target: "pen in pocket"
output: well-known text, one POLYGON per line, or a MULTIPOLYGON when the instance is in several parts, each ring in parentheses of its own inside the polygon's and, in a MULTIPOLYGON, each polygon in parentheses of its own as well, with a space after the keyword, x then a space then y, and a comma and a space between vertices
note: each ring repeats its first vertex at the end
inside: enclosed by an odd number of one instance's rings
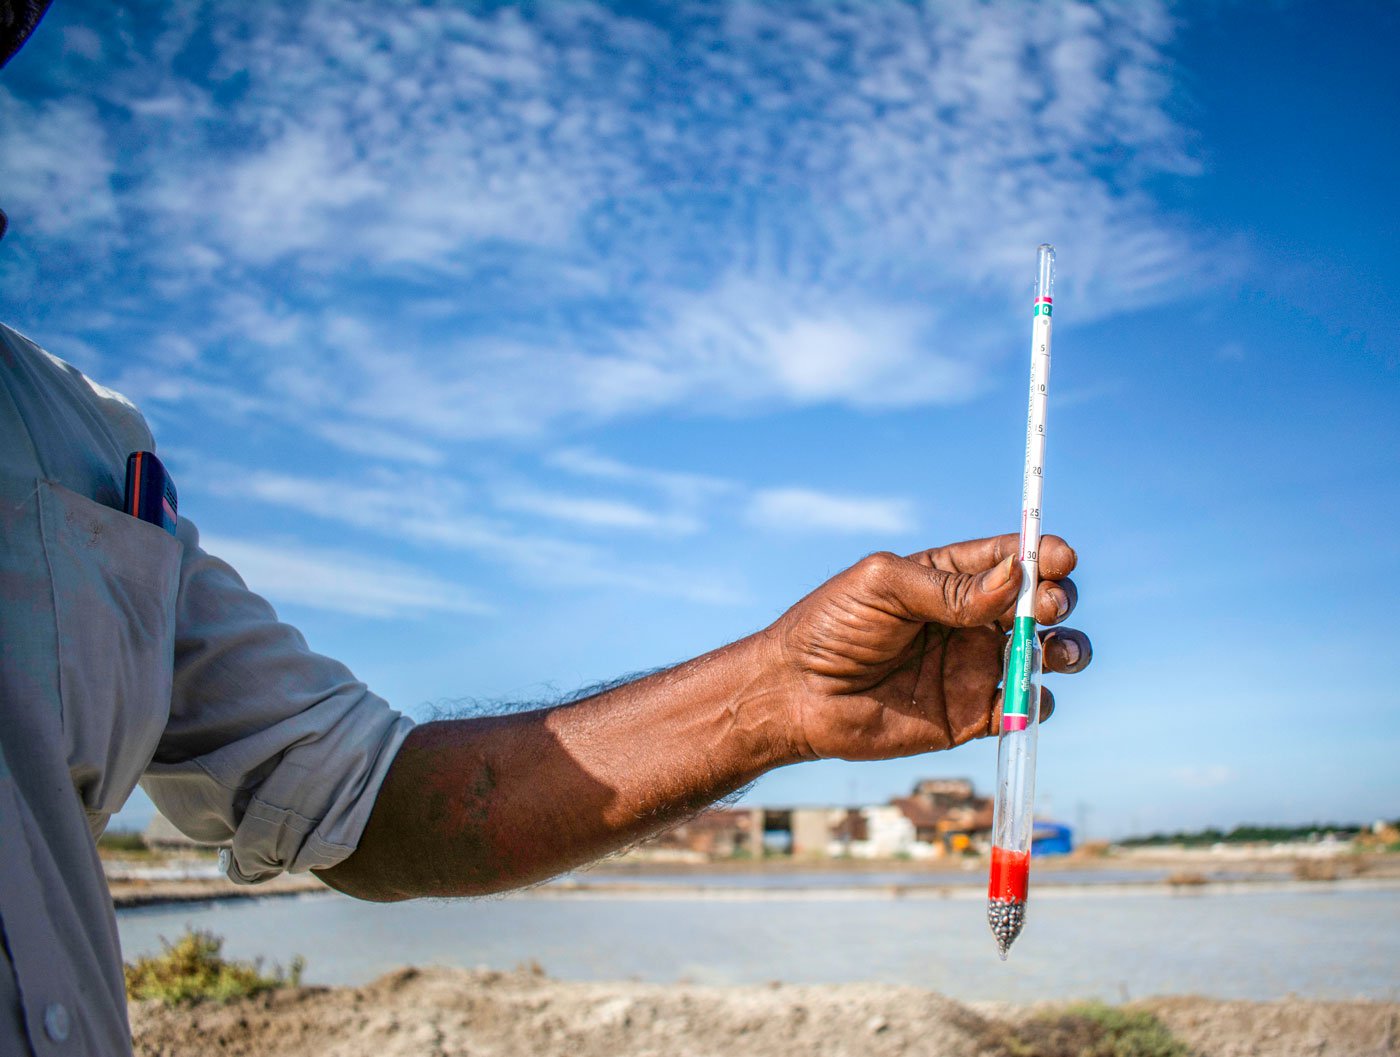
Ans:
POLYGON ((132 516, 160 527, 174 535, 178 524, 177 510, 178 504, 175 486, 158 457, 150 451, 136 451, 128 456, 126 472, 124 510, 132 516))

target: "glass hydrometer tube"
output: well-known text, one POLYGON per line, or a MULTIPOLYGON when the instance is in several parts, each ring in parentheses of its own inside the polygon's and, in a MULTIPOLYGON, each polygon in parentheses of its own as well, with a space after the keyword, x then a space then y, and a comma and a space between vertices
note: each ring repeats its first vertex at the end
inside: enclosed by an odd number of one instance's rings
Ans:
POLYGON ((1034 788, 1042 664, 1042 655, 1034 614, 1034 601, 1038 580, 1038 552, 1040 544, 1048 383, 1051 357, 1051 326, 1055 253, 1052 245, 1039 246, 1033 315, 1030 379, 1019 552, 1022 573, 1004 674, 1003 709, 998 748, 998 764, 987 916, 1003 961, 1023 927, 1027 902, 1034 805, 1034 788))

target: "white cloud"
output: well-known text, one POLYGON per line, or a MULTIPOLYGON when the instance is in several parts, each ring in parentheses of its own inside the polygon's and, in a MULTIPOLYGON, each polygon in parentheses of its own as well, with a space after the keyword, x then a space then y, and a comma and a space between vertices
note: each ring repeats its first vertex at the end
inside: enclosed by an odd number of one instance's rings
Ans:
POLYGON ((313 429, 316 434, 345 451, 369 456, 387 462, 406 462, 428 467, 441 465, 446 457, 440 448, 430 443, 418 441, 401 431, 389 430, 362 422, 328 420, 314 422, 313 429))
MULTIPOLYGON (((390 14, 345 0, 244 10, 206 1, 168 12, 166 31, 149 39, 94 24, 115 55, 107 79, 70 78, 110 104, 107 120, 80 94, 37 106, 0 93, 0 155, 46 234, 86 232, 130 212, 126 251, 215 340, 234 332, 240 344, 284 345, 274 371, 229 367, 285 404, 284 415, 355 451, 355 436, 303 401, 304 392, 346 393, 339 418, 412 432, 404 460, 431 464, 427 438, 523 436, 679 406, 724 414, 827 403, 882 407, 964 399, 978 391, 990 352, 1020 318, 1005 311, 1025 290, 1030 248, 1047 237, 1060 242, 1062 297, 1085 319, 1168 298, 1219 267, 1200 238, 1160 211, 1146 189, 1154 175, 1195 171, 1184 134, 1169 117, 1165 49, 1174 28, 1160 3, 1051 4, 1029 19, 1018 3, 680 5, 654 24, 586 3, 477 12, 400 3, 390 14), (313 303, 328 303, 362 335, 336 334, 313 303), (401 289, 389 313, 363 293, 401 289), (438 314, 411 322, 417 300, 438 314), (542 313, 573 313, 542 329, 542 313)), ((150 305, 153 329, 169 317, 150 305)))
POLYGON ((409 543, 436 562, 454 551, 476 555, 533 587, 555 591, 604 587, 707 604, 732 605, 747 599, 747 589, 731 575, 717 569, 675 565, 640 556, 629 547, 615 553, 608 541, 640 534, 664 539, 710 532, 736 508, 745 524, 775 533, 891 535, 910 531, 916 524, 912 503, 899 498, 844 495, 797 487, 749 490, 735 481, 633 466, 586 450, 570 449, 549 455, 546 463, 600 483, 591 494, 554 492, 496 473, 492 482, 476 486, 460 474, 364 466, 356 477, 315 477, 265 469, 242 471, 181 452, 189 473, 209 489, 249 501, 291 509, 398 544, 409 543), (616 495, 616 489, 641 490, 642 497, 616 495))
POLYGON ((80 26, 65 27, 63 34, 63 40, 65 49, 88 60, 96 61, 100 59, 103 53, 103 47, 101 37, 88 27, 80 26))
POLYGON ((317 130, 292 129, 220 178, 215 218, 224 225, 223 235, 246 262, 263 263, 293 252, 322 252, 342 241, 342 233, 358 241, 365 225, 362 216, 373 201, 387 198, 390 187, 354 161, 353 143, 317 130))
POLYGON ((645 318, 626 326, 603 323, 557 335, 549 342, 414 335, 369 314, 297 315, 277 303, 255 303, 240 291, 224 296, 217 335, 234 334, 256 357, 260 388, 285 420, 359 454, 373 437, 383 440, 383 457, 431 465, 438 459, 439 441, 535 437, 683 406, 697 412, 747 415, 775 405, 880 408, 962 400, 978 391, 982 375, 971 356, 936 353, 933 313, 880 307, 860 297, 819 296, 781 281, 728 278, 709 292, 658 298, 645 318))
POLYGON ((835 495, 802 488, 773 488, 756 492, 746 512, 746 519, 753 525, 776 532, 799 533, 819 532, 896 534, 911 531, 915 523, 911 504, 904 500, 835 495))
POLYGON ((207 201, 228 247, 256 262, 299 253, 332 270, 354 260, 446 265, 474 242, 489 239, 556 245, 567 239, 579 214, 621 180, 631 161, 624 151, 600 152, 599 139, 622 141, 618 110, 601 102, 596 91, 571 91, 569 44, 541 21, 527 21, 510 8, 493 14, 400 6, 390 18, 352 2, 239 13, 224 6, 204 8, 229 74, 247 75, 247 90, 240 102, 240 122, 254 134, 254 142, 225 168, 186 165, 180 179, 207 201))
POLYGON ((484 614, 491 610, 461 587, 416 569, 367 557, 351 551, 315 548, 293 543, 273 543, 213 536, 201 540, 205 549, 232 564, 252 590, 276 602, 298 604, 351 615, 375 618, 423 617, 433 613, 484 614))
POLYGON ((65 242, 83 240, 88 252, 105 250, 118 215, 112 180, 116 167, 98 111, 90 101, 78 98, 33 104, 24 102, 0 86, 0 186, 5 192, 4 204, 16 229, 65 242))
POLYGON ((551 493, 528 487, 509 487, 496 491, 496 505, 505 510, 534 514, 572 526, 641 531, 669 535, 688 535, 699 531, 701 526, 696 518, 679 513, 649 510, 639 504, 623 500, 551 493))
POLYGON ((662 492, 679 502, 693 504, 734 490, 737 486, 734 482, 708 475, 662 470, 632 465, 584 448, 564 448, 548 454, 545 459, 546 464, 580 477, 637 486, 662 492))
POLYGON ((1240 776, 1234 768, 1220 764, 1202 764, 1176 768, 1171 773, 1172 777, 1177 783, 1185 788, 1199 790, 1219 788, 1235 781, 1240 776))
MULTIPOLYGON (((702 294, 680 296, 659 308, 651 325, 620 336, 617 344, 636 365, 657 365, 669 384, 661 398, 709 409, 730 410, 777 404, 803 405, 845 403, 868 408, 956 401, 976 391, 979 372, 966 358, 933 352, 935 317, 932 312, 878 305, 863 298, 804 289, 781 280, 730 276, 702 294)), ((639 370, 639 387, 656 384, 639 370)))
MULTIPOLYGON (((550 590, 604 587, 716 605, 731 605, 746 598, 745 586, 723 572, 641 561, 630 555, 616 556, 604 547, 568 536, 553 536, 518 524, 502 516, 484 513, 476 490, 456 477, 441 474, 388 472, 373 467, 354 478, 321 478, 263 470, 236 472, 215 462, 198 462, 196 475, 208 488, 241 498, 296 510, 331 523, 352 527, 396 544, 409 543, 440 560, 442 552, 468 552, 502 565, 524 582, 550 590)), ((591 512, 594 526, 603 525, 608 502, 600 499, 590 511, 581 499, 571 511, 577 521, 591 512)), ((653 515, 655 531, 675 533, 677 526, 665 523, 666 515, 653 515)), ((550 510, 534 509, 529 512, 561 519, 565 512, 557 506, 550 510)), ((615 527, 627 505, 618 501, 612 508, 615 527)), ((644 520, 648 514, 637 507, 634 515, 644 520)))

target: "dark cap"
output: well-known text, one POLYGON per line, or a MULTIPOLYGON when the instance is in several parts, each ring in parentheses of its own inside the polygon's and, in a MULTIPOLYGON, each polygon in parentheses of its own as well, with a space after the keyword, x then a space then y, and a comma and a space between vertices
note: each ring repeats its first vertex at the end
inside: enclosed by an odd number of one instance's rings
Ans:
POLYGON ((35 28, 49 6, 51 0, 0 0, 0 67, 4 66, 19 49, 35 28))

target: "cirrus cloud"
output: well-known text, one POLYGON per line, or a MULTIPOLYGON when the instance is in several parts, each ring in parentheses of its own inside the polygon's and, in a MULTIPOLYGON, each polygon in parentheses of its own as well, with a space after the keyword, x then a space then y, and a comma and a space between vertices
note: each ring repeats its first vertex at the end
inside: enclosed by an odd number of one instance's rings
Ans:
POLYGON ((176 6, 90 11, 49 75, 51 100, 0 98, 3 177, 34 200, 32 268, 8 275, 45 290, 52 317, 74 342, 119 334, 147 349, 176 321, 187 339, 222 354, 181 368, 203 387, 237 384, 301 427, 354 448, 354 423, 409 431, 416 463, 432 462, 431 440, 554 433, 675 408, 733 415, 820 404, 878 407, 963 400, 977 393, 1011 332, 1007 304, 1021 295, 1029 246, 1054 237, 1067 261, 1060 283, 1082 316, 1107 315, 1173 297, 1229 265, 1218 246, 1161 210, 1148 190, 1159 175, 1195 172, 1186 133, 1172 120, 1164 54, 1174 26, 1160 3, 1049 3, 1029 18, 1018 3, 691 3, 647 17, 596 3, 468 10, 397 1, 369 8, 344 0, 243 9, 194 0, 176 6), (84 270, 46 271, 44 240, 86 245, 142 283, 142 295, 97 324, 84 270), (331 372, 346 401, 307 412, 304 394, 324 391, 331 372), (105 78, 91 79, 93 32, 110 52, 105 78), (73 161, 55 162, 57 141, 82 147, 73 161))

